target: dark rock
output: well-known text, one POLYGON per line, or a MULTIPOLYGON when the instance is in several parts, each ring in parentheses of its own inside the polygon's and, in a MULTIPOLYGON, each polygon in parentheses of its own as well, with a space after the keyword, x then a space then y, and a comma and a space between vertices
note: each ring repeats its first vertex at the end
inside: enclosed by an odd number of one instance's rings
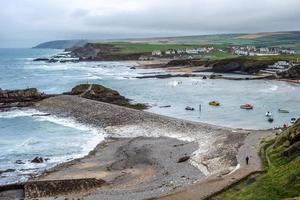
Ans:
POLYGON ((274 64, 277 60, 254 60, 242 58, 232 58, 228 59, 224 59, 219 61, 213 61, 208 64, 212 67, 212 71, 218 73, 227 73, 232 72, 239 71, 250 74, 256 73, 263 69, 265 69, 270 65, 274 64))
POLYGON ((41 157, 36 157, 30 162, 33 163, 43 163, 44 161, 45 160, 41 157))
POLYGON ((155 75, 143 76, 137 77, 135 78, 141 79, 156 78, 160 79, 164 79, 178 77, 196 77, 200 75, 192 74, 157 74, 159 75, 155 75))
POLYGON ((130 69, 135 70, 137 68, 135 67, 130 67, 130 69))
POLYGON ((19 164, 25 164, 22 160, 18 160, 14 163, 19 164))
POLYGON ((180 163, 188 161, 190 158, 190 156, 186 156, 179 158, 177 162, 178 163, 180 163))
POLYGON ((300 65, 297 65, 290 68, 290 69, 284 72, 278 73, 278 74, 281 78, 292 79, 300 79, 300 65))
POLYGON ((84 98, 90 99, 103 102, 114 104, 121 106, 124 106, 136 109, 142 110, 148 107, 144 104, 131 104, 129 99, 127 99, 116 91, 98 84, 82 84, 77 86, 76 86, 72 89, 70 93, 65 93, 67 94, 74 95, 78 95, 84 98))
POLYGON ((14 169, 8 169, 6 170, 0 170, 0 175, 4 173, 14 172, 16 170, 14 169))
POLYGON ((38 59, 34 59, 33 61, 38 61, 36 62, 45 61, 49 61, 51 59, 47 58, 36 58, 38 59))
POLYGON ((50 116, 52 114, 47 113, 45 114, 33 114, 32 117, 45 116, 50 116))
POLYGON ((56 59, 51 58, 53 59, 51 59, 46 62, 51 63, 56 63, 60 61, 56 59))
POLYGON ((23 107, 32 106, 34 103, 49 97, 49 95, 46 95, 42 93, 39 93, 37 89, 35 88, 27 88, 29 89, 17 90, 0 90, 0 109, 6 108, 17 107, 23 107))

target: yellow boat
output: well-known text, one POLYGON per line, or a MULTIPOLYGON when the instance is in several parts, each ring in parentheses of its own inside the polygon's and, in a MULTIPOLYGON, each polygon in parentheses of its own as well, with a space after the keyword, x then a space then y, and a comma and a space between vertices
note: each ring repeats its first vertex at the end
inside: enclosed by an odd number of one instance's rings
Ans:
POLYGON ((209 102, 209 105, 212 106, 220 106, 221 104, 220 103, 216 101, 209 102))

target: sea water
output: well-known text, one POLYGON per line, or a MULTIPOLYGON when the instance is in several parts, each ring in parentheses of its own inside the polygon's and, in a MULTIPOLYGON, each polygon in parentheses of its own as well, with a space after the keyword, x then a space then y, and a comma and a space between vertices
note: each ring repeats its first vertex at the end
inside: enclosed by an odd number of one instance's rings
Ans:
MULTIPOLYGON (((30 87, 36 87, 42 92, 54 94, 70 91, 73 86, 83 83, 98 83, 116 90, 136 102, 146 103, 151 106, 148 111, 173 117, 195 121, 204 122, 222 126, 237 128, 262 129, 277 127, 289 122, 292 117, 300 117, 300 85, 270 80, 257 80, 237 81, 217 79, 216 80, 195 78, 145 79, 139 79, 135 77, 152 74, 165 73, 161 70, 155 69, 139 69, 133 70, 129 68, 138 64, 133 62, 96 62, 62 63, 33 62, 34 58, 51 56, 61 52, 61 50, 35 49, 0 49, 0 89, 18 89, 30 87), (253 110, 240 110, 240 104, 249 103, 255 105, 253 110), (274 122, 270 124, 264 114, 268 111, 272 112, 274 116, 274 122), (212 107, 207 104, 212 100, 220 101, 221 107, 212 107), (289 110, 291 113, 278 113, 279 108, 289 110), (186 106, 194 107, 196 111, 185 111, 186 106), (160 107, 169 105, 172 107, 164 108, 160 107), (200 104, 202 111, 198 110, 200 104)), ((95 147, 97 143, 103 140, 105 133, 101 130, 78 123, 73 119, 65 119, 52 116, 31 116, 39 111, 26 109, 24 110, 15 110, 0 114, 0 185, 25 180, 33 173, 37 173, 47 168, 54 166, 59 163, 86 155, 91 150, 95 147), (34 164, 30 162, 36 156, 50 158, 47 162, 40 164, 34 164), (17 164, 16 160, 21 160, 22 164, 17 164)))

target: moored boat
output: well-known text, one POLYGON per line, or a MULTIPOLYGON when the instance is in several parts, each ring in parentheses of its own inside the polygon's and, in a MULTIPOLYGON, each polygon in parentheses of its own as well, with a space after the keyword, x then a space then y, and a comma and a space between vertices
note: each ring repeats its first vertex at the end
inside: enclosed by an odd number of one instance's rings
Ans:
POLYGON ((216 101, 213 101, 209 102, 209 105, 212 106, 218 106, 222 105, 218 102, 216 101))
POLYGON ((273 117, 269 117, 268 120, 268 122, 272 123, 274 120, 274 118, 273 117))
POLYGON ((253 105, 251 104, 243 104, 245 105, 241 105, 240 108, 243 109, 247 109, 248 110, 253 109, 253 105))
POLYGON ((281 113, 289 113, 289 111, 287 110, 282 109, 278 109, 278 112, 281 113))
POLYGON ((296 122, 296 118, 291 118, 291 122, 290 120, 291 124, 294 124, 296 122))
POLYGON ((194 111, 195 109, 193 107, 187 106, 185 109, 185 110, 190 111, 194 111))
POLYGON ((267 113, 266 111, 266 115, 265 113, 266 117, 272 117, 272 113, 268 111, 267 113))

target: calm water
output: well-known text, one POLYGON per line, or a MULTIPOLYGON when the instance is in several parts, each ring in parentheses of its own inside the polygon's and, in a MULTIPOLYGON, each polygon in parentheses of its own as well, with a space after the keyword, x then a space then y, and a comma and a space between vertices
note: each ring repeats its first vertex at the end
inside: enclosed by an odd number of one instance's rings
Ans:
MULTIPOLYGON (((102 84, 117 90, 123 95, 137 102, 143 102, 152 105, 149 111, 179 118, 210 123, 225 126, 239 128, 263 129, 280 126, 284 123, 289 122, 291 117, 300 117, 300 86, 278 81, 240 81, 218 80, 203 80, 199 78, 145 79, 135 79, 134 77, 153 72, 158 70, 129 70, 134 63, 125 62, 121 63, 115 62, 90 62, 63 64, 54 63, 48 64, 41 62, 32 62, 32 59, 56 54, 61 51, 55 50, 25 49, 0 49, 0 89, 11 89, 31 87, 36 87, 41 91, 48 93, 59 93, 68 91, 77 84, 89 82, 102 84), (273 124, 268 123, 264 115, 267 110, 273 112, 275 120, 273 124), (240 110, 239 106, 245 103, 254 103, 254 111, 240 110), (219 107, 209 107, 208 102, 212 100, 218 100, 223 104, 219 107), (278 108, 290 110, 290 114, 281 114, 277 112, 278 108), (186 106, 196 107, 196 112, 185 111, 186 106), (159 108, 165 105, 171 105, 171 108, 159 108), (197 111, 200 103, 203 111, 197 111)), ((103 139, 104 133, 98 130, 76 123, 70 119, 60 119, 52 117, 31 117, 31 113, 38 112, 33 110, 25 111, 16 110, 8 113, 0 113, 0 172, 7 169, 12 169, 17 171, 0 174, 0 184, 24 179, 26 174, 43 169, 69 159, 84 155, 95 146, 95 144, 103 139), (33 165, 28 161, 36 156, 41 156, 50 158, 49 162, 39 165, 33 165), (20 165, 14 164, 16 160, 22 160, 26 164, 20 165), (96 136, 97 140, 90 140, 96 136)))

